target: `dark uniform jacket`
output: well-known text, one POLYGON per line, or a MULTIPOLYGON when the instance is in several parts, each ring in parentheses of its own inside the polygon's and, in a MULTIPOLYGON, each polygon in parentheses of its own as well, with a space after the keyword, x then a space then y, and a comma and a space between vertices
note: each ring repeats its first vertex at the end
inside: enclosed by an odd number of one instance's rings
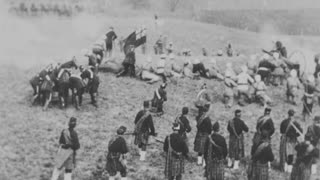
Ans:
MULTIPOLYGON (((172 149, 176 152, 180 153, 186 157, 187 157, 188 153, 189 152, 188 147, 186 143, 182 137, 177 133, 172 133, 170 136, 170 144, 172 149)), ((163 149, 165 152, 168 152, 169 144, 168 137, 166 137, 165 140, 164 144, 163 149)))
POLYGON ((106 44, 112 44, 112 43, 117 37, 116 33, 113 31, 109 31, 106 35, 107 39, 106 37, 106 44))
MULTIPOLYGON (((244 121, 240 119, 235 117, 233 120, 234 126, 234 128, 237 134, 236 136, 237 136, 241 134, 243 133, 241 132, 248 132, 248 130, 249 130, 247 126, 244 122, 244 121)), ((229 121, 227 128, 228 132, 229 130, 230 135, 235 135, 234 132, 233 128, 231 126, 229 121)))
POLYGON ((272 151, 271 146, 270 144, 262 149, 259 154, 258 152, 255 157, 254 155, 259 146, 260 145, 264 142, 262 140, 259 144, 255 145, 252 146, 251 153, 252 158, 253 162, 258 162, 262 164, 264 164, 270 161, 271 163, 274 159, 274 155, 272 151))
POLYGON ((319 150, 315 148, 310 152, 307 152, 307 149, 309 145, 305 143, 299 143, 295 148, 295 149, 297 152, 297 156, 296 163, 298 164, 303 163, 307 165, 312 163, 313 159, 319 157, 319 150))
POLYGON ((320 64, 317 64, 315 68, 314 77, 317 78, 319 77, 320 69, 320 64))
MULTIPOLYGON (((283 120, 280 126, 280 132, 281 134, 285 134, 288 138, 289 137, 293 139, 296 138, 301 135, 295 130, 295 129, 291 124, 289 128, 288 127, 288 126, 291 120, 292 119, 288 118, 284 120, 283 120)), ((303 131, 299 123, 295 121, 291 122, 294 124, 296 128, 298 128, 300 132, 304 132, 303 131)))
MULTIPOLYGON (((210 117, 206 117, 202 122, 202 123, 198 125, 197 123, 197 128, 198 132, 202 133, 206 133, 211 134, 212 130, 212 125, 210 117)), ((198 116, 197 118, 197 122, 198 121, 201 116, 198 116)))
POLYGON ((133 51, 131 51, 127 53, 126 56, 125 63, 129 64, 134 65, 136 61, 135 56, 135 52, 133 51))
POLYGON ((62 148, 67 149, 71 148, 71 149, 75 151, 79 149, 80 148, 80 144, 78 138, 77 132, 75 130, 71 129, 66 129, 62 131, 59 141, 59 144, 63 145, 62 146, 62 148), (67 142, 63 134, 63 131, 69 131, 71 139, 71 144, 67 144, 67 142))
MULTIPOLYGON (((160 100, 163 101, 167 101, 167 94, 165 90, 166 89, 160 88, 157 90, 161 98, 160 100)), ((155 91, 154 94, 154 99, 158 99, 157 93, 155 91)))
POLYGON ((118 136, 115 141, 111 144, 110 145, 108 148, 109 153, 110 152, 114 152, 117 153, 126 154, 128 152, 128 148, 126 142, 124 138, 120 136, 118 136))
POLYGON ((182 116, 178 117, 180 121, 180 127, 179 134, 182 134, 186 132, 189 133, 191 131, 191 127, 189 123, 189 121, 185 115, 180 115, 182 116))
MULTIPOLYGON (((211 139, 215 142, 214 143, 219 146, 212 145, 212 158, 217 158, 218 160, 222 160, 226 158, 227 157, 227 153, 228 151, 226 141, 224 137, 218 134, 214 133, 215 134, 210 135, 211 139)), ((208 137, 205 144, 204 158, 207 159, 209 151, 209 143, 211 143, 210 138, 208 137)))
MULTIPOLYGON (((152 135, 155 135, 155 130, 153 120, 151 115, 149 115, 144 121, 141 127, 140 132, 140 133, 144 133, 148 132, 152 135)), ((140 110, 136 116, 134 123, 136 124, 144 114, 145 112, 146 111, 142 110, 141 111, 140 110)))
POLYGON ((308 127, 307 132, 305 136, 305 139, 309 141, 315 146, 317 146, 320 140, 320 127, 315 125, 312 125, 308 127))
MULTIPOLYGON (((268 131, 270 137, 274 134, 275 130, 273 121, 269 116, 268 120, 264 121, 264 123, 262 123, 262 121, 257 123, 257 124, 256 128, 258 132, 262 132, 262 130, 264 130, 268 131)), ((263 118, 265 117, 260 117, 263 118)))

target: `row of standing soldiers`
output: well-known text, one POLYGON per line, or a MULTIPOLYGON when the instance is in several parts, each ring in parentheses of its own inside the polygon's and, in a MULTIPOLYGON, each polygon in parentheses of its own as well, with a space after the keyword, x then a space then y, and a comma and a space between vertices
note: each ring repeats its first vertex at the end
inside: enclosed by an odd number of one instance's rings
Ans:
MULTIPOLYGON (((210 107, 206 105, 200 114, 196 117, 197 125, 197 132, 194 144, 194 151, 198 153, 198 160, 197 165, 205 167, 205 177, 209 180, 220 180, 224 179, 226 159, 229 153, 228 163, 228 167, 237 170, 241 159, 245 157, 244 132, 248 132, 249 129, 241 117, 241 110, 236 110, 234 118, 228 122, 227 129, 230 135, 229 142, 229 150, 227 147, 226 139, 219 134, 220 126, 218 121, 213 123, 208 113, 210 107)), ((309 180, 312 174, 316 169, 316 161, 319 156, 320 122, 320 117, 316 116, 313 125, 309 126, 303 142, 298 142, 298 137, 302 135, 302 129, 299 123, 294 120, 294 110, 289 110, 287 119, 283 120, 280 127, 281 136, 280 151, 280 170, 291 173, 291 180, 309 180)), ((266 108, 263 116, 258 118, 256 129, 252 143, 250 163, 247 169, 248 180, 265 180, 269 179, 269 174, 270 162, 274 161, 274 156, 271 145, 271 137, 275 131, 273 121, 270 115, 272 109, 266 108)), ((188 113, 188 108, 184 107, 181 114, 174 120, 171 134, 165 138, 163 149, 167 154, 165 162, 165 177, 170 180, 177 179, 181 179, 184 172, 185 160, 189 159, 189 153, 187 133, 191 131, 190 123, 187 117, 188 113)), ((119 171, 123 180, 127 179, 127 162, 126 155, 129 151, 124 135, 126 135, 126 127, 122 126, 117 130, 117 134, 112 137, 108 145, 107 162, 105 166, 99 166, 102 171, 105 169, 109 174, 109 179, 115 179, 115 175, 119 171)), ((70 180, 72 169, 74 168, 76 151, 80 146, 77 134, 74 129, 76 122, 76 118, 71 118, 69 124, 69 128, 62 131, 59 143, 61 149, 70 150, 64 161, 56 161, 56 167, 53 173, 52 180, 56 180, 62 168, 65 168, 65 179, 70 180)), ((149 136, 156 136, 153 120, 150 110, 150 105, 148 100, 143 103, 144 109, 139 111, 134 121, 135 127, 133 133, 135 137, 134 144, 138 146, 141 161, 146 161, 146 156, 149 136)))

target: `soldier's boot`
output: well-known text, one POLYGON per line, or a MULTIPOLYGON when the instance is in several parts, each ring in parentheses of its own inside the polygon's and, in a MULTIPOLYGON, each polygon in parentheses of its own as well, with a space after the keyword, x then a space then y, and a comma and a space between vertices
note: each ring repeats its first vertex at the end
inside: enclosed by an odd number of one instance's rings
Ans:
POLYGON ((205 169, 206 166, 206 163, 204 159, 203 158, 202 165, 205 169))
POLYGON ((227 164, 228 168, 232 168, 233 162, 230 157, 229 159, 228 157, 228 166, 227 164))
POLYGON ((197 161, 197 165, 201 166, 203 161, 203 160, 202 156, 198 156, 197 161))
POLYGON ((287 172, 288 172, 288 164, 286 162, 284 165, 284 171, 287 172))
POLYGON ((140 156, 140 161, 145 161, 146 159, 146 151, 141 151, 140 156))
POLYGON ((288 165, 287 168, 287 172, 290 173, 292 172, 293 166, 294 165, 288 165))
POLYGON ((96 95, 94 94, 90 94, 91 98, 91 102, 93 106, 98 107, 96 100, 96 95))
POLYGON ((54 168, 54 170, 52 174, 51 180, 58 180, 59 174, 60 176, 60 171, 56 168, 54 168))
POLYGON ((233 169, 236 170, 240 169, 239 168, 239 165, 240 161, 239 160, 235 160, 234 163, 233 169))
POLYGON ((313 175, 317 173, 317 164, 312 164, 311 169, 311 174, 313 175))
POLYGON ((64 176, 64 180, 72 180, 72 173, 65 173, 64 176))
POLYGON ((82 106, 82 99, 83 99, 82 95, 79 95, 79 106, 82 106))

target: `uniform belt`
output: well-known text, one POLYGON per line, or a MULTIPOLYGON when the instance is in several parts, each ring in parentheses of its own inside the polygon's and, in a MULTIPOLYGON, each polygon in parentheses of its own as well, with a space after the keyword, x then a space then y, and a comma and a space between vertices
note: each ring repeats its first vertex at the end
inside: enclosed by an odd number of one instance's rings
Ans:
POLYGON ((237 85, 249 85, 246 83, 240 83, 237 85))
POLYGON ((269 71, 269 69, 265 67, 259 67, 258 70, 267 71, 269 71))
POLYGON ((304 93, 305 96, 309 97, 313 97, 315 95, 313 94, 304 93))

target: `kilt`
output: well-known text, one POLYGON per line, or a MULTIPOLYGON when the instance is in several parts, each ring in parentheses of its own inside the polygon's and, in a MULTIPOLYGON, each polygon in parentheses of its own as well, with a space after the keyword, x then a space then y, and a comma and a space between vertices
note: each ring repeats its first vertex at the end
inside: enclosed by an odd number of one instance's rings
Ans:
POLYGON ((258 162, 252 162, 249 164, 248 175, 248 180, 268 180, 269 175, 268 168, 268 163, 262 164, 258 162))
POLYGON ((206 166, 205 169, 205 177, 209 180, 224 180, 224 160, 220 160, 214 159, 208 161, 206 166))
POLYGON ((290 97, 296 97, 298 94, 297 95, 298 91, 297 87, 291 87, 287 89, 286 95, 290 97))
POLYGON ((204 153, 205 143, 209 135, 208 133, 198 132, 197 132, 194 143, 194 151, 200 153, 204 154, 202 153, 204 153))
POLYGON ((107 51, 111 51, 113 49, 113 45, 112 42, 110 43, 106 43, 106 49, 107 51))
POLYGON ((311 166, 307 167, 304 163, 299 163, 301 164, 295 164, 293 167, 292 174, 291 172, 290 180, 310 180, 311 176, 311 166))
POLYGON ((96 93, 98 92, 98 88, 100 83, 99 77, 98 76, 94 76, 94 77, 90 83, 88 85, 88 89, 90 94, 96 93))
POLYGON ((75 155, 71 149, 60 149, 55 160, 55 167, 59 169, 66 168, 64 169, 72 170, 74 168, 75 164, 75 155))
POLYGON ((115 176, 117 173, 119 171, 122 177, 125 177, 127 173, 126 171, 126 167, 121 163, 120 158, 121 154, 116 152, 109 152, 107 156, 106 170, 109 174, 111 176, 115 176))
POLYGON ((171 158, 166 158, 165 172, 164 170, 164 172, 167 178, 174 176, 177 176, 183 174, 185 171, 184 166, 185 168, 185 164, 184 159, 182 155, 175 155, 173 154, 169 157, 171 158))
POLYGON ((229 143, 229 157, 231 158, 235 158, 233 159, 239 160, 244 157, 244 139, 243 134, 240 134, 238 139, 236 136, 230 136, 229 143))
POLYGON ((142 145, 147 145, 148 143, 149 136, 149 132, 145 132, 143 133, 139 133, 135 135, 135 137, 134 144, 139 146, 142 145))

